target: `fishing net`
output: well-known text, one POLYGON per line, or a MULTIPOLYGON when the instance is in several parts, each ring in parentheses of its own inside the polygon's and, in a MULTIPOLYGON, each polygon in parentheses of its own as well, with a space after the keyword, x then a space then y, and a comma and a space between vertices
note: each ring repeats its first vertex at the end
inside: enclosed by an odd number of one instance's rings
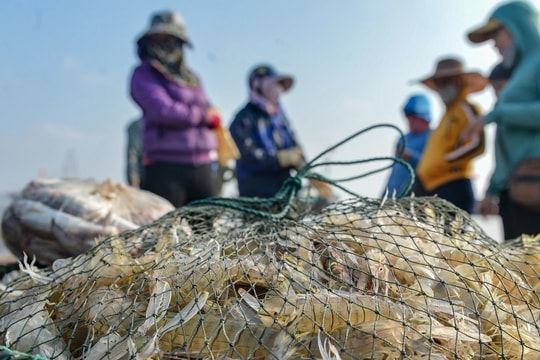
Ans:
MULTIPOLYGON (((446 201, 435 198, 370 199, 356 196, 314 212, 293 197, 299 187, 298 178, 291 178, 276 197, 268 200, 242 199, 211 199, 177 209, 149 225, 110 236, 85 253, 72 258, 56 260, 50 268, 38 269, 27 261, 21 264, 21 271, 6 275, 0 298, 0 337, 9 350, 54 359, 470 359, 537 359, 540 354, 540 333, 536 322, 540 314, 540 240, 525 235, 518 242, 502 245, 488 237, 468 215, 446 201)), ((299 174, 320 179, 315 173, 299 174)))

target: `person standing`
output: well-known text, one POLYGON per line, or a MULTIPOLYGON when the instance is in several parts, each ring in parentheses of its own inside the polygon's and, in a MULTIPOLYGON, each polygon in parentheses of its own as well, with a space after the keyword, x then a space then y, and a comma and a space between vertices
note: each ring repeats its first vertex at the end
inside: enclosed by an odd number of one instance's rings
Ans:
MULTIPOLYGON (((500 93, 508 81, 510 77, 511 73, 511 69, 506 68, 502 62, 495 65, 490 72, 488 78, 491 87, 496 98, 499 98, 500 93)), ((509 214, 501 214, 498 206, 498 202, 492 201, 480 201, 478 205, 478 212, 482 215, 500 215, 501 217, 508 218, 509 214)), ((503 209, 503 212, 507 210, 508 209, 503 209)))
POLYGON ((430 135, 422 156, 417 167, 417 178, 413 191, 418 196, 431 196, 435 195, 448 201, 467 212, 472 213, 475 201, 471 178, 474 158, 483 153, 485 142, 483 133, 479 133, 468 141, 462 141, 462 132, 479 114, 479 108, 467 100, 469 94, 483 90, 489 81, 478 72, 466 72, 462 61, 454 57, 448 57, 439 60, 434 73, 420 82, 437 93, 445 105, 445 112, 437 127, 430 135))
MULTIPOLYGON (((404 114, 407 120, 409 130, 405 135, 406 146, 404 149, 403 138, 400 138, 396 146, 395 156, 399 157, 410 164, 414 171, 422 154, 428 138, 431 132, 430 124, 431 120, 431 109, 428 97, 423 94, 416 94, 409 97, 403 109, 404 114)), ((408 185, 412 180, 410 174, 406 166, 396 162, 392 167, 391 173, 384 191, 383 196, 387 193, 391 196, 404 196, 408 185)))
POLYGON ((126 130, 127 134, 126 164, 126 178, 129 185, 136 188, 143 188, 144 177, 144 173, 142 149, 142 119, 139 118, 130 122, 126 130))
POLYGON ((495 165, 483 200, 480 207, 486 209, 492 209, 498 205, 504 229, 505 240, 516 238, 522 234, 540 234, 540 211, 523 205, 509 197, 509 177, 516 165, 527 158, 540 157, 540 35, 538 29, 538 11, 526 2, 512 1, 496 8, 484 24, 467 33, 468 40, 476 45, 490 41, 501 55, 503 67, 512 71, 508 81, 501 92, 492 110, 483 117, 479 117, 463 132, 463 137, 468 138, 481 132, 486 124, 497 124, 495 139, 495 165))
POLYGON ((191 201, 217 195, 212 164, 215 160, 217 144, 214 129, 220 125, 220 114, 211 106, 200 79, 187 64, 184 49, 193 47, 191 41, 187 35, 181 14, 169 11, 163 11, 152 15, 150 26, 137 41, 137 47, 140 64, 135 68, 131 77, 130 92, 133 99, 143 111, 143 159, 145 175, 144 189, 155 193, 170 201, 174 206, 179 207, 191 201))
MULTIPOLYGON (((240 158, 236 160, 236 176, 240 196, 266 198, 273 197, 281 188, 283 184, 291 175, 291 170, 297 170, 305 165, 304 152, 298 141, 280 102, 281 96, 293 87, 294 80, 292 76, 279 74, 270 64, 259 64, 250 71, 248 80, 249 94, 249 99, 247 103, 235 116, 229 128, 232 136, 240 152, 240 158)), ((330 195, 330 189, 326 184, 318 181, 311 181, 312 185, 319 191, 319 196, 327 199, 330 195)))

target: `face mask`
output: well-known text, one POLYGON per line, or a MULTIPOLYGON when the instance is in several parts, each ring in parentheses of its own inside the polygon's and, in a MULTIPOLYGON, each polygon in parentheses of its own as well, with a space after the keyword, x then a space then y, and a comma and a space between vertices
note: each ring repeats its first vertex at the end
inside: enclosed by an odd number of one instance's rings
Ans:
POLYGON ((510 42, 502 52, 502 60, 503 66, 507 68, 511 68, 514 64, 516 60, 517 53, 516 48, 514 42, 510 42))
POLYGON ((440 88, 436 89, 437 92, 445 104, 449 104, 455 99, 458 94, 459 90, 458 86, 454 84, 450 84, 440 88))
POLYGON ((281 84, 272 78, 264 78, 262 82, 261 91, 262 94, 266 99, 275 104, 279 103, 279 99, 283 92, 283 88, 281 84))
POLYGON ((147 46, 146 50, 151 57, 159 59, 161 62, 170 63, 176 63, 181 62, 183 57, 183 53, 182 42, 175 38, 171 37, 166 39, 158 41, 150 42, 147 46))

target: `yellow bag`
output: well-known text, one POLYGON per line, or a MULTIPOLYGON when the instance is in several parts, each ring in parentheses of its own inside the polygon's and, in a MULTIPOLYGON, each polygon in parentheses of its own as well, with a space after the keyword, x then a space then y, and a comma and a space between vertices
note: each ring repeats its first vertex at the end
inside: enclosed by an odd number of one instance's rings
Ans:
POLYGON ((230 160, 236 159, 240 158, 240 153, 237 146, 228 129, 220 126, 215 129, 218 144, 217 148, 218 162, 223 166, 227 165, 230 160))

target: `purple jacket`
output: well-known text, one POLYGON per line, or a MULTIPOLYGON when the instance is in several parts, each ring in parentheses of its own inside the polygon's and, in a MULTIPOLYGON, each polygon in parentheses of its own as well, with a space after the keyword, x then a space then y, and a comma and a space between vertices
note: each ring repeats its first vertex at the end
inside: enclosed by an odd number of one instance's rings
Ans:
POLYGON ((142 62, 133 72, 131 80, 131 96, 143 111, 143 148, 144 160, 146 164, 158 161, 186 164, 202 164, 211 162, 211 154, 217 149, 217 142, 215 132, 207 127, 204 116, 209 104, 203 86, 195 87, 182 86, 175 82, 168 79, 148 63, 142 62))

